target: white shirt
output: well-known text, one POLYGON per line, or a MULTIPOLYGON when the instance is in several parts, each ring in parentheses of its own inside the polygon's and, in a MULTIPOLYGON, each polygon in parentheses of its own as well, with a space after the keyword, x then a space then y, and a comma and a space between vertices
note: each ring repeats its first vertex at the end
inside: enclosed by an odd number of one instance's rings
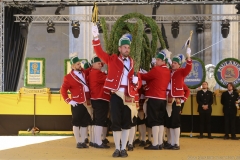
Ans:
MULTIPOLYGON (((127 77, 129 73, 129 71, 127 71, 127 70, 124 66, 123 74, 120 85, 124 85, 127 86, 128 84, 128 77, 127 77)), ((130 70, 130 60, 127 56, 126 60, 123 60, 124 65, 130 70)), ((119 88, 119 91, 124 92, 124 88, 119 88)))
POLYGON ((77 75, 84 83, 81 82, 83 84, 85 92, 89 92, 89 89, 88 86, 85 85, 86 83, 85 79, 82 74, 81 71, 76 71, 74 70, 74 74, 77 75), (84 84, 85 83, 85 84, 84 84))

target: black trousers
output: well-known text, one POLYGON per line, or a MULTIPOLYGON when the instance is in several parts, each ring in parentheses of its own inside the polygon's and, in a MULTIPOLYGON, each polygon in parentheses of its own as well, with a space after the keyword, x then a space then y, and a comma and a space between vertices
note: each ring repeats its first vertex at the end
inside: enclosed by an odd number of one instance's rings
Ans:
POLYGON ((71 105, 72 119, 72 125, 75 126, 86 127, 90 124, 91 120, 91 118, 86 108, 83 104, 78 104, 78 105, 74 107, 72 106, 71 105))
POLYGON ((208 136, 211 136, 211 116, 212 110, 210 109, 206 110, 203 110, 199 111, 200 123, 200 136, 203 136, 204 128, 204 122, 205 122, 207 129, 208 136))
POLYGON ((147 119, 148 123, 151 127, 156 126, 164 125, 164 118, 166 111, 166 100, 157 99, 149 98, 147 102, 147 119))
POLYGON ((132 124, 131 117, 131 111, 129 107, 125 105, 124 104, 122 98, 115 94, 112 94, 111 96, 110 103, 111 107, 110 109, 112 125, 112 127, 111 125, 112 131, 121 131, 123 129, 130 129, 132 124))
POLYGON ((107 118, 108 113, 109 109, 109 103, 108 101, 100 100, 91 100, 91 102, 93 109, 93 117, 94 125, 105 127, 103 126, 107 126, 108 121, 107 118))
POLYGON ((228 135, 229 133, 229 129, 231 126, 231 135, 232 137, 236 137, 235 133, 236 133, 235 125, 236 117, 236 113, 233 113, 226 111, 224 113, 225 131, 225 135, 228 135))
MULTIPOLYGON (((176 102, 174 101, 172 105, 172 112, 170 117, 169 117, 166 115, 165 118, 166 116, 165 120, 166 120, 165 126, 168 128, 177 128, 181 127, 181 113, 180 115, 181 109, 183 107, 177 106, 176 107, 176 102)), ((183 105, 185 104, 180 104, 183 105)), ((167 115, 167 112, 165 112, 166 113, 167 115)))

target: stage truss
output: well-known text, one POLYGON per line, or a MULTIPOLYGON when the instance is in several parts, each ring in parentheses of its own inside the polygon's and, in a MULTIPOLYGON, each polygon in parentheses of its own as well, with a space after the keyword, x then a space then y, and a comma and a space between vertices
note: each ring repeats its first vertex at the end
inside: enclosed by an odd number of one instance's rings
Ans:
POLYGON ((36 6, 46 6, 44 7, 53 6, 57 6, 55 5, 63 4, 67 6, 92 6, 95 1, 99 6, 116 5, 148 5, 157 4, 155 3, 162 5, 202 5, 200 4, 209 5, 227 5, 236 4, 240 3, 240 1, 238 0, 36 0, 3 0, 6 6, 23 7, 32 4, 36 6))
MULTIPOLYGON (((206 23, 217 22, 222 22, 222 21, 227 19, 231 22, 240 22, 240 15, 236 14, 196 14, 192 15, 147 15, 148 17, 152 17, 152 16, 156 17, 156 23, 171 23, 175 21, 182 23, 195 23, 201 21, 205 22, 206 23)), ((83 15, 14 15, 16 18, 15 22, 24 22, 43 23, 47 23, 48 21, 52 21, 55 23, 69 23, 73 21, 86 22, 91 22, 91 16, 93 15, 85 15, 81 14, 83 15)), ((107 23, 114 23, 118 18, 122 16, 123 15, 99 15, 99 18, 103 17, 105 18, 107 23)), ((134 22, 137 20, 135 19, 129 19, 128 22, 134 22)))

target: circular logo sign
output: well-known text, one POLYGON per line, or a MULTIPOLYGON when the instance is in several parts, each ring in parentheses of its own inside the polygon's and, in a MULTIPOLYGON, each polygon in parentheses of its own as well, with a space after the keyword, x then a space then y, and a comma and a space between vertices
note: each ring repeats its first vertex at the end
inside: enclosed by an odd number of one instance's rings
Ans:
MULTIPOLYGON (((192 69, 190 73, 188 75, 184 80, 185 83, 189 88, 193 89, 198 88, 202 84, 205 79, 205 72, 206 74, 205 69, 205 67, 203 62, 199 59, 195 57, 192 57, 192 69)), ((185 61, 182 65, 183 69, 184 67, 185 69, 186 63, 185 61)))
POLYGON ((225 88, 226 88, 226 85, 231 82, 232 83, 236 86, 236 87, 240 85, 240 61, 236 59, 232 58, 228 58, 219 62, 215 69, 214 73, 215 77, 216 80, 219 85, 225 88))

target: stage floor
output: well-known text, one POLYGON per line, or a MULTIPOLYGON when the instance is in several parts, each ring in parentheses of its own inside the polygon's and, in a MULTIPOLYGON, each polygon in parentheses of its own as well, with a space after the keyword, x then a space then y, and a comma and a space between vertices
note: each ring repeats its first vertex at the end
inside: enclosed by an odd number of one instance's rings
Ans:
MULTIPOLYGON (((110 142, 111 149, 98 149, 90 147, 89 149, 77 149, 76 146, 74 137, 70 136, 0 136, 0 159, 31 159, 35 160, 40 159, 57 159, 55 160, 64 159, 70 160, 74 159, 79 160, 79 159, 88 160, 94 159, 95 160, 100 160, 113 159, 111 156, 115 149, 112 136, 107 137, 109 138, 110 142)), ((229 159, 240 159, 240 140, 225 140, 218 138, 212 139, 202 139, 182 137, 180 139, 180 150, 145 150, 142 148, 137 146, 134 151, 128 152, 129 156, 127 159, 147 160, 154 159, 170 160, 187 159, 191 160, 196 159, 229 159)))

